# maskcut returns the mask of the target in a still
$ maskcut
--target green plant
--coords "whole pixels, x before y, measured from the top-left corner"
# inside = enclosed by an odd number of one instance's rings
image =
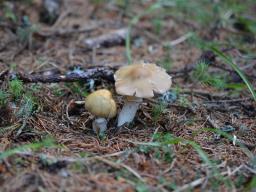
[[[252,85],[244,74],[240,69],[233,61],[230,57],[224,54],[218,49],[214,47],[211,47],[211,50],[217,55],[227,64],[234,69],[244,82],[246,85],[252,96],[255,101],[256,101],[256,94]]]
[[[24,16],[22,19],[22,25],[18,27],[16,33],[18,37],[19,40],[22,44],[29,45],[30,48],[32,46],[33,34],[39,29],[35,26],[37,25],[31,24],[31,23],[28,17],[29,16]]]
[[[86,87],[85,85],[84,87],[84,83],[76,82],[72,83],[67,83],[64,85],[70,89],[72,93],[80,95],[85,97],[86,96],[88,95],[88,91]],[[58,90],[61,92],[59,93],[63,93],[59,87]]]
[[[243,31],[255,34],[256,32],[256,22],[255,20],[244,17],[241,16],[240,18],[239,16],[234,24],[236,26],[241,28],[242,31],[243,29]]]
[[[210,132],[215,133],[223,137],[224,137],[230,141],[233,141],[233,136],[219,129],[211,128],[202,128],[198,131],[196,131],[192,134],[195,135],[201,132]],[[244,153],[246,155],[251,159],[255,158],[254,157],[254,156],[250,150],[243,144],[240,142],[235,143],[239,146],[240,146],[241,149]]]
[[[166,107],[167,106],[162,103],[158,103],[160,104],[155,104],[152,109],[152,118],[154,122],[158,121],[158,120],[164,111]]]
[[[7,19],[9,19],[15,23],[16,21],[17,23],[17,18],[13,10],[9,5],[10,4],[6,3],[5,2],[3,11],[4,13],[4,17]]]
[[[1,161],[11,156],[17,154],[15,153],[23,152],[31,150],[38,150],[42,148],[47,148],[51,147],[56,146],[53,139],[49,138],[48,138],[38,142],[23,145],[10,149],[8,149],[0,153],[0,161]]]
[[[184,107],[188,107],[191,106],[191,102],[184,96],[179,96],[178,101],[179,104]]]
[[[154,142],[144,143],[140,143],[140,144],[137,149],[137,151],[142,153],[149,154],[149,153],[153,155],[156,159],[171,163],[173,161],[175,154],[174,156],[173,150],[171,145],[165,144],[165,142],[169,137],[170,135],[168,134],[164,135],[158,134],[156,134],[152,137],[154,138]]]
[[[56,84],[52,84],[50,88],[51,88],[51,91],[54,96],[60,97],[65,95],[65,91],[60,85]],[[71,88],[73,87],[71,86],[67,83],[66,85],[65,83],[65,86],[71,89],[72,93],[73,91]]]
[[[101,5],[102,4],[106,2],[103,0],[90,0],[90,3],[97,5]]]
[[[151,13],[157,9],[161,8],[161,3],[157,2],[153,4],[143,12],[140,14],[132,18],[128,26],[128,30],[125,41],[126,49],[126,53],[127,59],[129,64],[131,64],[132,60],[131,49],[131,31],[133,26],[139,22],[140,18],[147,14]]]
[[[256,187],[256,176],[253,176],[247,187],[248,192],[249,191],[253,191]]]
[[[152,23],[154,28],[154,32],[158,35],[159,35],[163,27],[163,19],[161,18],[156,18],[152,20]]]
[[[17,117],[20,118],[24,119],[24,120],[31,116],[36,109],[36,103],[35,98],[30,95],[26,94],[28,95],[24,95],[21,101],[21,104],[19,109],[16,114]]]
[[[165,45],[167,46],[164,46],[164,55],[162,59],[158,62],[160,65],[161,66],[165,69],[167,70],[165,71],[170,71],[173,63],[172,59],[170,55],[172,49],[171,48],[169,45]]]
[[[168,71],[170,71],[172,66],[173,61],[172,60],[169,56],[164,57],[162,60],[159,61],[160,66],[161,66]]]
[[[224,76],[225,75],[210,74],[208,71],[208,63],[207,63],[203,60],[197,64],[195,69],[194,70],[192,74],[194,79],[195,79],[207,85],[209,85],[217,88],[222,89],[226,87],[226,82]]]
[[[14,79],[14,80],[9,81],[8,91],[14,99],[17,99],[21,97],[24,92],[24,86],[22,81],[18,79]]]
[[[2,90],[0,90],[0,107],[4,106],[6,103],[7,103],[9,94],[6,92]]]
[[[149,190],[148,186],[142,183],[138,183],[137,185],[136,183],[135,189],[136,187],[136,192],[148,192]]]
[[[198,154],[199,156],[202,160],[208,167],[211,172],[210,173],[209,179],[216,184],[216,187],[220,186],[221,183],[224,183],[227,187],[231,187],[233,185],[229,184],[232,182],[229,178],[225,178],[225,177],[221,175],[217,167],[215,162],[211,160],[201,147],[200,145],[193,141],[182,138],[176,137],[170,134],[156,134],[154,138],[156,139],[154,140],[159,140],[162,144],[163,145],[173,145],[181,143],[186,146],[187,145],[191,146]]]

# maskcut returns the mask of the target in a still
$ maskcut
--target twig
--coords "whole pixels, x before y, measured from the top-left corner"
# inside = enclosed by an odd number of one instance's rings
[[[143,182],[145,182],[145,180],[133,169],[127,165],[126,165],[122,163],[115,163],[111,161],[101,157],[98,156],[93,158],[101,161],[117,169],[120,169],[122,167],[129,171],[131,173]]]
[[[74,103],[74,100],[72,100],[67,104],[65,112],[66,114],[66,116],[70,123],[73,125],[73,123],[70,118],[69,113],[69,109],[70,105]]]
[[[167,173],[171,170],[172,170],[177,160],[176,158],[174,159],[173,160],[170,166],[170,167],[163,171],[162,175],[166,174]]]
[[[244,165],[244,169],[245,168],[249,171],[254,174],[256,174],[256,169],[252,169],[252,168],[246,165]]]
[[[220,99],[227,98],[227,96],[223,93],[213,93],[206,91],[201,90],[197,90],[191,89],[193,90],[186,89],[184,89],[180,91],[180,93],[187,94],[194,94],[203,96],[212,99],[210,98]]]
[[[85,40],[84,43],[86,47],[86,48],[90,49],[102,47],[102,46],[105,47],[116,45],[123,43],[128,33],[128,29],[127,28],[123,28],[115,31],[109,32],[111,33],[104,34],[100,36],[94,38],[88,39]]]
[[[93,25],[89,26],[85,26],[77,29],[72,29],[74,28],[68,29],[62,28],[54,30],[44,31],[37,32],[34,34],[44,37],[61,36],[67,36],[72,34],[83,33],[90,32],[98,28],[100,26],[98,25]]]
[[[23,118],[22,123],[22,124],[18,130],[15,137],[16,138],[21,134],[27,123],[25,118],[24,120]]]
[[[254,100],[251,98],[240,98],[238,99],[234,99],[224,100],[220,100],[206,101],[203,103],[231,103],[242,102]]]
[[[188,33],[182,36],[177,39],[174,40],[167,43],[166,45],[175,46],[185,41],[192,36],[192,33]]]
[[[252,157],[253,155],[248,149],[247,147],[252,148],[256,146],[255,142],[250,142],[244,139],[239,139],[241,138],[235,140],[235,142],[237,142],[240,146],[242,150],[248,157]],[[217,125],[214,120],[212,120],[210,116],[205,114],[204,115],[207,121],[212,127],[216,129],[221,130],[220,128],[221,127]],[[221,134],[217,133],[216,132],[215,136],[218,140],[221,136]]]
[[[201,178],[193,181],[193,182],[186,184],[181,187],[177,188],[174,192],[179,192],[184,191],[189,188],[193,188],[201,184],[205,179],[205,177],[203,178]]]
[[[127,165],[126,165],[122,163],[120,163],[120,167],[121,166],[130,172],[139,179],[143,182],[145,182],[145,180],[138,174],[140,173],[138,173],[133,169]]]
[[[226,71],[230,73],[234,72],[234,70],[232,69],[227,68],[227,67],[215,64],[212,64],[213,67],[220,69],[224,71]],[[256,77],[256,75],[245,73],[247,77],[249,77],[255,79]]]
[[[55,75],[57,74],[51,75],[41,75],[43,74],[38,75],[34,75],[18,73],[16,75],[17,78],[21,80],[25,83],[50,83],[65,82],[84,81],[88,80],[92,78],[101,78],[110,81],[110,82],[114,82],[114,78],[113,77],[114,71],[112,68],[108,67],[96,67],[94,68],[90,68],[83,72],[78,74],[76,73],[72,73],[65,75]]]
[[[207,122],[214,128],[219,130],[220,128],[210,117],[208,114],[206,117]]]
[[[0,127],[0,137],[7,134],[8,133],[9,133],[20,127],[22,125],[20,123],[16,123],[16,124],[10,126],[4,127]]]
[[[159,125],[155,130],[152,137],[151,136],[150,142],[153,142],[154,138],[154,137],[157,133],[159,129]]]

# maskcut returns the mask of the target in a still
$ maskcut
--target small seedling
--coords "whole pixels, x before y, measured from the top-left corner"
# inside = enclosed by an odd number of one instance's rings
[[[17,113],[16,114],[17,117],[20,118],[26,119],[32,115],[35,110],[36,106],[36,104],[35,100],[32,96],[26,95],[24,95],[21,101],[21,105]]]
[[[13,10],[13,7],[8,3],[4,3],[4,9],[3,7],[4,16],[6,19],[10,19],[11,21],[15,23],[16,21],[17,23],[17,18]]]
[[[169,45],[165,45],[164,48],[164,54],[163,58],[159,61],[159,65],[161,66],[168,71],[170,71],[173,64],[173,63],[172,59],[170,55],[171,55],[172,47]]]
[[[163,24],[163,20],[160,18],[155,18],[157,19],[153,19],[152,22],[152,23],[154,27],[154,32],[158,35],[160,35],[161,29],[162,31]]]
[[[253,86],[249,81],[243,72],[233,61],[230,57],[222,53],[221,51],[214,47],[211,47],[212,51],[214,51],[214,53],[218,55],[223,61],[235,70],[238,75],[239,75],[246,85],[248,89],[251,93],[254,100],[256,101],[256,93]]]
[[[50,88],[51,88],[51,91],[54,96],[59,97],[64,96],[65,92],[64,89],[57,84],[52,84]]]
[[[24,92],[24,89],[23,82],[17,79],[16,79],[9,81],[9,87],[8,91],[15,100],[21,97]]]
[[[187,107],[191,106],[191,102],[184,96],[180,96],[178,100],[178,102],[181,106],[186,107]]]
[[[154,138],[154,142],[150,143],[145,143],[141,145],[137,148],[137,151],[142,153],[149,154],[149,153],[153,155],[156,159],[164,161],[170,163],[173,161],[174,157],[173,148],[172,150],[172,145],[166,144],[166,141],[168,141],[169,137],[173,137],[169,134],[164,135],[160,134],[156,134],[152,137]]]
[[[6,103],[7,103],[9,94],[6,92],[2,90],[0,90],[0,107],[4,106]]]
[[[152,111],[152,118],[154,122],[157,122],[166,108],[166,105],[164,103],[160,103],[155,105],[154,104]]]
[[[148,192],[149,191],[149,187],[146,185],[142,183],[140,183],[135,186],[137,187],[135,187],[137,192]]]
[[[65,86],[69,88],[73,94],[77,94],[82,96],[86,96],[88,95],[88,91],[86,86],[84,86],[84,83],[75,82],[73,83],[66,83]],[[60,91],[61,89],[59,88],[58,90]],[[58,92],[54,92],[57,94],[58,94]],[[62,93],[60,92],[59,92],[60,94]]]
[[[208,71],[209,66],[207,62],[203,60],[201,60],[196,66],[196,67],[193,72],[193,77],[204,84],[212,86],[220,89],[225,88],[226,84],[226,82],[223,76],[221,75],[214,74],[210,74]]]
[[[32,46],[33,34],[37,31],[37,27],[35,25],[31,24],[31,23],[28,17],[26,16],[25,15],[22,19],[22,24],[21,26],[17,28],[17,33],[16,31],[19,40],[22,44],[27,45],[28,45],[30,49]]]
[[[16,147],[11,149],[8,149],[4,151],[0,154],[0,162],[6,158],[16,154],[17,153],[21,152],[34,150],[38,150],[42,148],[46,148],[55,147],[57,146],[52,138],[47,138],[41,141],[32,143],[19,146]]]

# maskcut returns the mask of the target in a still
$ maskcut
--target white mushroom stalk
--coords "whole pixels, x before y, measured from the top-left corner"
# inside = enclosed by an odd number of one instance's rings
[[[143,63],[134,64],[127,66],[122,67],[114,74],[115,80],[115,84],[116,92],[121,95],[130,96],[127,100],[127,97],[123,108],[119,114],[118,119],[118,128],[126,123],[132,122],[135,116],[141,102],[143,98],[150,98],[154,96],[154,92],[159,93],[163,93],[169,89],[172,83],[171,78],[164,69],[156,65],[151,63],[147,64],[143,62]]]
[[[92,124],[93,130],[96,134],[101,135],[105,133],[107,129],[108,120],[107,122],[106,118],[96,118],[93,122]]]
[[[101,89],[94,92],[87,96],[85,100],[85,105],[86,109],[96,117],[93,122],[92,124],[93,130],[96,134],[100,135],[104,134],[107,128],[108,120],[113,117],[116,116],[116,112],[117,110],[115,101],[113,100],[111,92],[105,89]]]
[[[129,123],[132,122],[135,116],[140,104],[141,103],[143,99],[141,98],[134,97],[126,100],[122,109],[119,114],[118,118],[118,122],[117,126],[119,127],[125,124],[125,123]]]

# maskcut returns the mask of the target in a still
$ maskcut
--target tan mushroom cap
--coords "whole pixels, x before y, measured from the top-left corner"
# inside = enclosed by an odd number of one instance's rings
[[[154,96],[154,92],[159,93],[163,93],[167,91],[170,87],[172,83],[171,78],[166,72],[165,69],[162,68],[154,64],[150,64],[141,63],[137,64],[134,64],[127,66],[122,67],[116,72],[114,76],[115,80],[115,84],[116,92],[121,95],[134,96],[142,98],[149,98]]]
[[[85,106],[88,111],[94,115],[98,117],[111,118],[115,117],[117,112],[117,107],[115,101],[113,100],[111,92],[105,89],[101,89],[94,92],[87,96],[85,100]]]

